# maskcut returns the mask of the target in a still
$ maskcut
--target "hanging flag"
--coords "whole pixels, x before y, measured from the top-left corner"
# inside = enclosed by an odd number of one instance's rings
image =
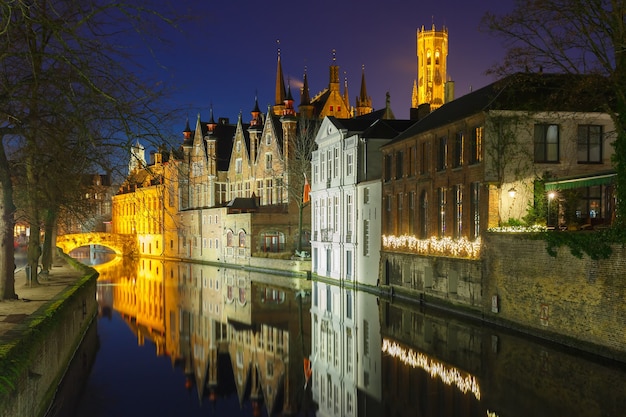
[[[306,175],[307,174],[304,174],[305,180],[303,192],[303,203],[306,203],[310,201],[310,192],[311,188],[307,178]]]

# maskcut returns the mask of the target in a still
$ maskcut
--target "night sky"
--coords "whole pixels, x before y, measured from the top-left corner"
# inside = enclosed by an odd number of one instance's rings
[[[503,57],[502,41],[480,29],[481,18],[486,11],[509,12],[515,0],[442,0],[427,2],[395,0],[378,1],[360,0],[277,1],[253,2],[238,0],[214,0],[209,1],[189,1],[184,11],[195,18],[184,25],[181,33],[165,28],[160,35],[168,41],[153,44],[154,52],[160,66],[152,60],[145,61],[145,71],[152,78],[173,91],[166,106],[180,110],[181,120],[172,127],[174,136],[180,135],[187,116],[193,122],[199,112],[204,120],[208,120],[211,105],[216,117],[228,117],[234,123],[241,111],[244,123],[249,121],[256,95],[263,112],[274,102],[274,94],[277,56],[279,48],[285,79],[290,83],[295,102],[299,103],[303,72],[307,69],[311,98],[327,86],[334,49],[342,81],[347,78],[351,106],[359,92],[362,66],[365,70],[368,95],[372,97],[375,110],[384,107],[386,91],[390,93],[392,108],[397,118],[408,118],[413,80],[417,78],[416,32],[419,27],[447,26],[449,34],[448,76],[455,81],[455,96],[460,97],[495,80],[485,74],[486,70]]]

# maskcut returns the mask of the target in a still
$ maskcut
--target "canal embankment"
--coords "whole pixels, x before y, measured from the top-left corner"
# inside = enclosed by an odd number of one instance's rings
[[[531,234],[517,233],[489,233],[484,236],[479,258],[468,259],[440,256],[417,255],[412,253],[382,252],[381,272],[382,288],[394,299],[417,302],[536,337],[600,356],[626,363],[626,246],[614,245],[608,259],[591,259],[588,255],[574,256],[566,245],[556,249],[556,256],[549,255],[545,241]]]
[[[19,271],[16,275],[16,290],[19,300],[0,302],[0,416],[17,416],[40,417],[46,414],[55,397],[58,386],[83,339],[97,314],[96,285],[98,274],[93,268],[86,267],[65,255],[61,254],[61,260],[51,270],[47,279],[41,279],[41,284],[37,286],[28,286],[24,271]]]

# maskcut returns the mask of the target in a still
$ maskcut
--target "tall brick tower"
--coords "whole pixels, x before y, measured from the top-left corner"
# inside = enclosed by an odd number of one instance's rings
[[[448,29],[444,27],[440,30],[436,30],[434,23],[431,30],[426,30],[423,25],[417,32],[417,58],[418,64],[416,88],[414,88],[412,100],[412,107],[417,108],[423,104],[430,104],[430,109],[434,110],[454,97],[454,84],[447,79]]]

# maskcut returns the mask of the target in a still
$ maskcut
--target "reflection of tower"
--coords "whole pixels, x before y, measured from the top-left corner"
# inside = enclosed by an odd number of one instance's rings
[[[432,30],[425,30],[423,26],[417,32],[417,56],[418,60],[417,83],[417,89],[413,89],[412,107],[416,108],[423,104],[429,104],[432,111],[454,98],[454,82],[447,80],[448,31],[444,26],[441,30],[437,31],[433,23]]]

